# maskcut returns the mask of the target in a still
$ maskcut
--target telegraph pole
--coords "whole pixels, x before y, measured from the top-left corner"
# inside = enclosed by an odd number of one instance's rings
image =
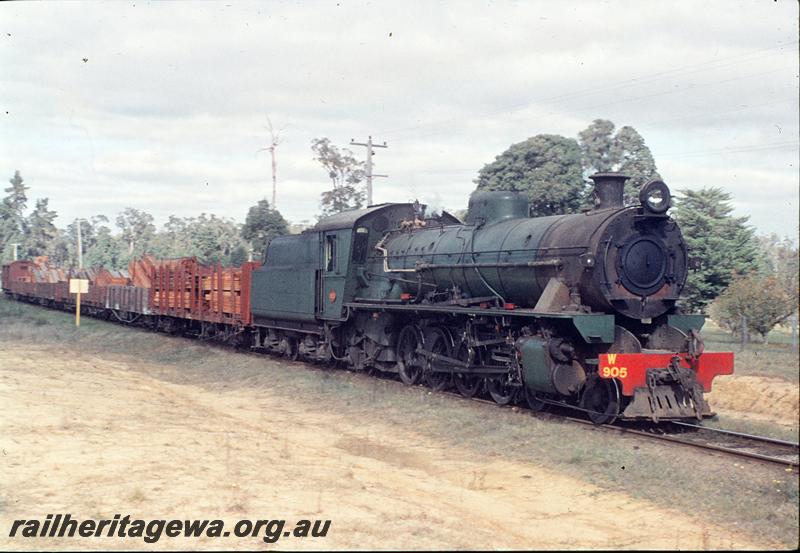
[[[370,135],[366,143],[358,143],[351,139],[350,145],[359,146],[364,146],[367,148],[366,167],[367,191],[367,206],[372,205],[373,201],[373,192],[372,179],[375,177],[388,177],[388,175],[380,174],[372,174],[372,164],[373,148],[388,148],[388,147],[385,141],[381,144],[374,144]]]
[[[19,247],[20,243],[12,243],[11,245],[13,248],[13,260],[16,261],[17,261],[18,257],[18,245]]]

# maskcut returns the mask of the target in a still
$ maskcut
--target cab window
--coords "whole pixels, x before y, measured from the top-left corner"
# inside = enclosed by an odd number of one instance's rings
[[[326,235],[325,240],[325,267],[327,272],[334,272],[337,268],[337,243],[335,235]]]
[[[359,227],[356,231],[354,237],[352,253],[352,262],[356,264],[362,264],[366,261],[368,244],[369,232],[367,228]]]

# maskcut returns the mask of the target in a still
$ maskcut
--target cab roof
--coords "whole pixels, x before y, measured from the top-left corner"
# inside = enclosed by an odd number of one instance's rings
[[[407,208],[410,214],[413,214],[413,204],[407,203],[384,203],[361,209],[346,211],[323,218],[313,227],[310,230],[315,232],[322,231],[336,230],[356,227],[360,220],[394,208]]]

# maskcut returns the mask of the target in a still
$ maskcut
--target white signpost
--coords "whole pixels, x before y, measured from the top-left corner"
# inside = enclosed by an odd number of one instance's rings
[[[89,280],[85,279],[70,279],[69,284],[69,292],[72,294],[76,294],[76,314],[75,323],[78,328],[80,325],[80,306],[81,294],[88,293]]]

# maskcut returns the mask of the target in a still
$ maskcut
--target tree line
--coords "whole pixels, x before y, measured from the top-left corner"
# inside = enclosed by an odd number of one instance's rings
[[[125,269],[132,258],[148,253],[163,258],[196,256],[201,263],[221,263],[225,265],[239,265],[250,258],[261,259],[269,239],[289,232],[289,225],[280,213],[271,207],[266,199],[260,200],[248,210],[244,224],[240,224],[230,218],[203,213],[196,217],[171,217],[157,230],[152,214],[129,207],[118,213],[112,224],[108,217],[101,214],[73,221],[61,230],[53,224],[58,212],[50,209],[48,198],[37,199],[33,210],[26,215],[28,185],[17,170],[5,190],[6,195],[0,204],[0,252],[5,263],[13,258],[15,245],[18,259],[28,259],[45,255],[56,264],[68,267],[78,267],[77,247],[78,225],[80,226],[84,267],[104,267],[112,269]]]
[[[19,258],[47,255],[56,263],[67,266],[77,266],[76,225],[81,225],[85,266],[126,267],[129,259],[147,252],[165,258],[195,256],[202,262],[238,265],[249,258],[260,259],[272,237],[288,233],[289,223],[264,198],[249,209],[243,225],[229,218],[203,213],[197,217],[171,217],[157,230],[152,215],[138,209],[126,208],[114,218],[115,233],[107,216],[99,215],[71,223],[64,230],[55,227],[56,212],[50,209],[48,198],[37,199],[31,212],[26,215],[27,188],[18,170],[10,180],[0,207],[0,253],[4,261],[11,259],[12,244],[17,243]],[[758,334],[765,338],[770,330],[798,311],[798,249],[791,240],[774,235],[757,237],[747,218],[734,216],[731,195],[719,188],[707,187],[697,190],[679,189],[670,215],[678,221],[692,256],[701,259],[700,268],[690,272],[682,301],[687,311],[712,313],[717,322],[732,332]],[[626,205],[636,203],[640,186],[660,177],[654,157],[642,136],[631,126],[616,127],[612,121],[597,118],[574,138],[542,133],[508,147],[480,169],[474,182],[477,190],[505,190],[526,192],[533,216],[575,213],[592,205],[590,174],[614,170],[630,175],[624,193]],[[349,150],[323,137],[311,140],[311,153],[330,180],[330,188],[320,195],[320,217],[364,207],[365,165]]]

